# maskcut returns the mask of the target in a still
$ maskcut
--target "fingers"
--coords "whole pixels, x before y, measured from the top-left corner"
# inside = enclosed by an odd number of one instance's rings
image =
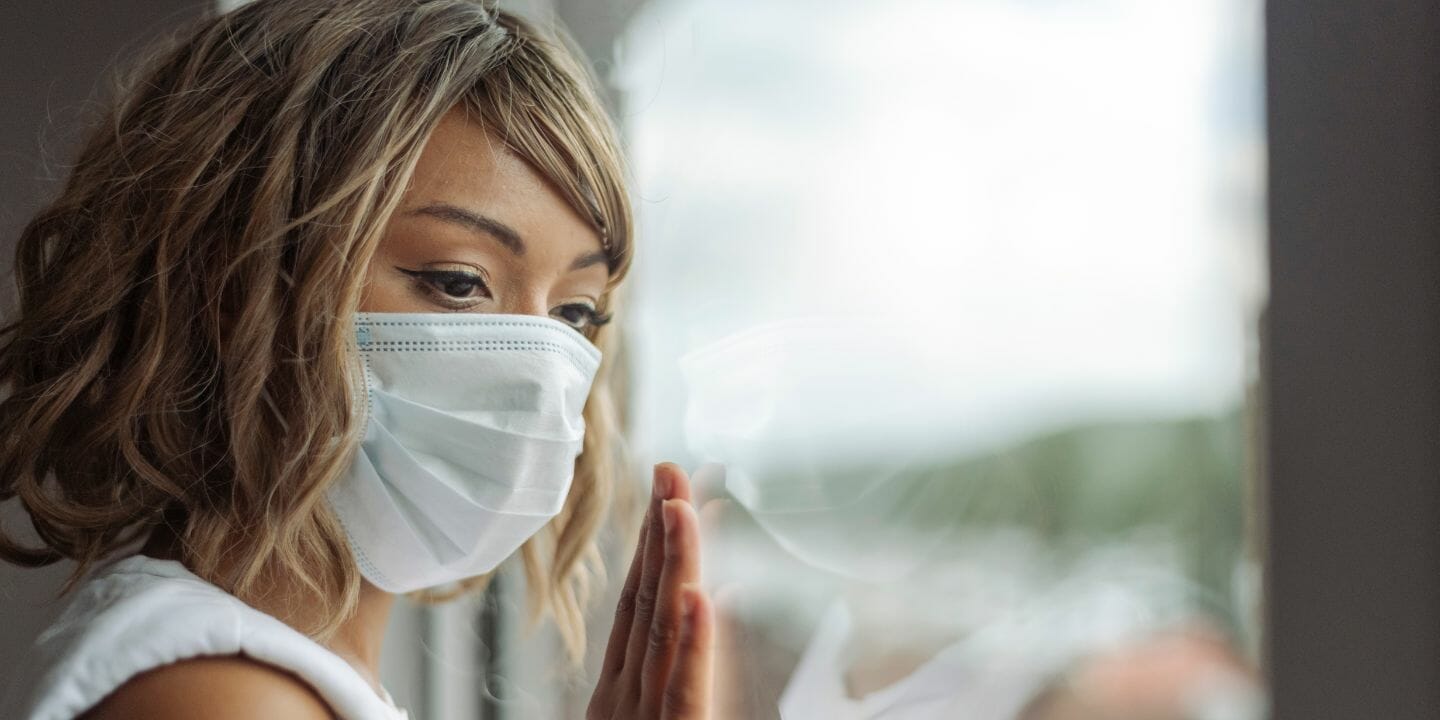
[[[651,627],[659,598],[659,586],[665,560],[664,526],[660,516],[662,503],[668,499],[688,500],[691,494],[685,472],[672,463],[661,463],[655,467],[655,491],[651,501],[652,516],[644,536],[644,554],[639,556],[640,576],[636,587],[622,666],[626,668],[635,664],[634,672],[625,672],[621,685],[624,696],[634,698],[639,696],[642,679],[639,664],[645,655]]]
[[[698,519],[692,506],[681,499],[666,500],[662,507],[665,532],[664,541],[664,564],[658,586],[658,594],[654,617],[650,625],[641,673],[643,677],[639,709],[641,717],[654,717],[660,708],[676,656],[684,619],[684,602],[690,589],[698,589],[700,578],[699,534]]]
[[[699,587],[701,562],[699,519],[691,502],[692,487],[685,473],[671,462],[655,465],[654,489],[644,517],[636,550],[622,589],[599,681],[587,717],[659,718],[663,707],[675,708],[668,717],[698,718],[709,712],[713,647],[713,612]],[[683,686],[674,684],[676,675],[686,678]]]
[[[602,679],[617,676],[623,668],[637,594],[641,577],[641,572],[650,528],[657,520],[659,501],[654,498],[659,495],[657,482],[652,492],[652,499],[648,504],[641,525],[634,554],[618,600],[601,672]],[[607,683],[602,682],[601,687],[608,687]]]
[[[682,600],[684,616],[674,668],[666,684],[660,716],[663,720],[702,720],[707,717],[711,702],[711,691],[713,656],[714,621],[711,607],[703,592],[692,586],[684,589]]]
[[[685,471],[676,464],[669,462],[663,462],[655,465],[655,475],[657,479],[664,478],[664,487],[666,492],[660,499],[680,499],[690,503],[692,499],[692,485]]]

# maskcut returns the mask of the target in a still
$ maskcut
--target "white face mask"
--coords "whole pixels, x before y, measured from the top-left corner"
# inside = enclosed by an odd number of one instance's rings
[[[446,584],[489,572],[560,512],[571,483],[584,432],[582,411],[600,361],[600,351],[571,326],[549,318],[526,315],[428,313],[359,313],[356,317],[357,340],[365,366],[367,422],[364,439],[347,474],[331,488],[328,499],[345,529],[362,574],[379,588],[398,593]]]

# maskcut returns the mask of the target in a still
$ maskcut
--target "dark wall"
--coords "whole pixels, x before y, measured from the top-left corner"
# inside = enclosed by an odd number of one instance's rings
[[[11,0],[0,3],[0,278],[0,312],[7,320],[14,307],[10,272],[16,235],[43,201],[55,193],[65,176],[83,120],[96,114],[94,104],[103,100],[108,87],[106,71],[142,49],[146,43],[209,8],[209,0]],[[0,562],[0,669],[24,662],[27,647],[55,612],[50,602],[67,568],[55,567],[39,570],[21,570]],[[24,516],[12,502],[0,505],[0,522],[8,529],[25,526]]]
[[[15,235],[42,202],[57,190],[84,122],[107,96],[107,72],[164,34],[209,8],[210,0],[146,0],[122,2],[111,0],[19,0],[0,3],[0,118],[0,259],[0,266],[9,271]],[[9,291],[1,310],[10,311]]]
[[[1440,42],[1440,11],[1432,0],[1270,0],[1267,11],[1271,240],[1271,284],[1267,360],[1270,455],[1268,618],[1270,671],[1276,720],[1346,718],[1431,719],[1440,715]]]

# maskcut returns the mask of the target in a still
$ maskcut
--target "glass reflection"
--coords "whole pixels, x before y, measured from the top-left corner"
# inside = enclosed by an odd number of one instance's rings
[[[706,578],[719,589],[725,624],[718,717],[851,718],[1255,718],[1266,712],[1256,670],[1256,553],[1249,543],[1254,446],[1255,327],[1262,302],[1258,3],[1247,0],[1059,0],[769,2],[674,0],[649,4],[632,22],[616,70],[636,162],[644,245],[635,270],[636,454],[713,463],[697,474],[707,532]]]

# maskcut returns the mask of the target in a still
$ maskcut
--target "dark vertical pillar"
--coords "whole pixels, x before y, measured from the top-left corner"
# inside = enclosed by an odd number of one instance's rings
[[[1270,0],[1267,15],[1272,288],[1266,341],[1269,424],[1268,651],[1275,719],[1343,718],[1432,719],[1440,716],[1440,7],[1430,0]]]

